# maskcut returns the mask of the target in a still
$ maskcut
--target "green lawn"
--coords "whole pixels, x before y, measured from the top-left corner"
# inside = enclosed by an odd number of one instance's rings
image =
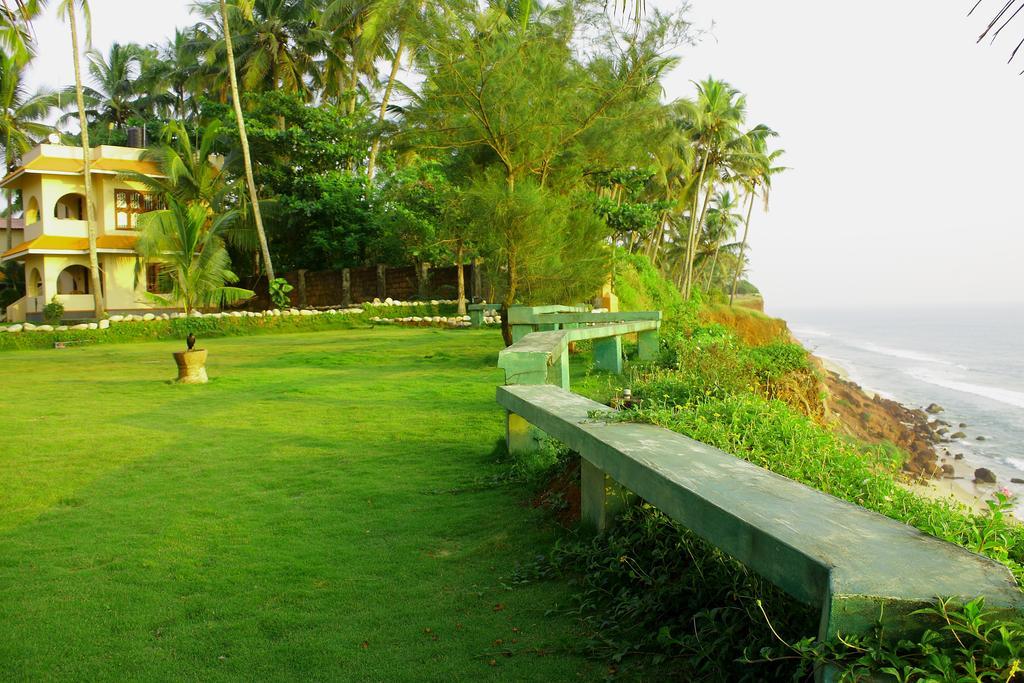
[[[556,533],[541,514],[523,503],[527,492],[514,486],[479,486],[503,469],[495,463],[495,446],[503,434],[503,417],[493,398],[502,376],[495,366],[500,339],[498,332],[377,329],[207,340],[211,384],[195,388],[169,384],[178,343],[158,342],[63,350],[8,352],[0,356],[0,680],[432,680],[477,679],[546,681],[598,677],[602,671],[568,652],[576,636],[574,620],[548,613],[567,600],[568,587],[554,582],[508,589],[514,565],[548,549]]]

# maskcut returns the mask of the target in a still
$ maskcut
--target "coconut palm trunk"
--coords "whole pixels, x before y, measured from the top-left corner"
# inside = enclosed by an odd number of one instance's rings
[[[404,50],[404,40],[401,36],[397,45],[388,80],[382,99],[378,119],[378,123],[382,124],[385,120],[388,104],[393,91]],[[373,179],[375,175],[376,165],[376,160],[379,153],[381,142],[379,134],[373,142],[368,162],[367,173],[368,178]]]
[[[85,203],[90,271],[90,282],[94,299],[94,312],[97,319],[102,318],[105,314],[97,247],[97,229],[94,212],[91,170],[91,150],[81,74],[79,45],[75,5],[78,0],[70,0],[65,4],[72,40],[74,73],[77,105],[81,130],[81,139],[83,154],[83,169],[85,193]]]
[[[691,212],[690,229],[687,238],[687,248],[684,259],[684,271],[682,283],[682,290],[685,299],[689,299],[690,293],[690,272],[695,254],[696,244],[695,236],[699,227],[700,223],[697,219],[698,213],[698,207],[700,196],[700,191],[703,185],[707,164],[707,154],[705,154],[702,160],[701,168],[695,190],[693,205]]]
[[[226,0],[220,0],[220,4],[227,55],[229,79],[236,119],[238,126],[247,186],[250,198],[254,219],[262,253],[264,266],[268,281],[268,291],[275,278],[269,247],[263,223],[259,201],[255,185],[250,152],[238,87],[233,47],[229,24]]]
[[[7,230],[6,245],[6,251],[10,251],[13,246],[13,191],[9,190],[6,191],[7,209],[7,217],[6,226]],[[11,142],[11,137],[8,133],[5,149],[5,175],[9,172],[12,161]]]
[[[464,254],[465,248],[462,240],[458,240],[456,250],[457,278],[458,291],[457,292],[457,303],[458,307],[457,312],[458,316],[463,316],[467,313],[465,292],[464,261]]]
[[[739,279],[743,268],[745,252],[748,236],[755,196],[755,192],[751,191],[749,199],[748,211],[746,217],[743,237],[731,288],[730,297],[730,306],[732,306],[735,298]]]
[[[713,258],[711,262],[710,269],[705,287],[705,293],[708,294],[710,293],[713,280],[721,247],[721,242],[717,241],[715,246],[715,250],[713,254]]]

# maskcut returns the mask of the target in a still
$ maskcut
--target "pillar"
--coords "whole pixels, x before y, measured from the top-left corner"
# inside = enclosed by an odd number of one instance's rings
[[[306,269],[299,269],[298,272],[297,294],[298,298],[298,308],[303,308],[307,305],[306,294]]]
[[[593,346],[594,350],[594,364],[598,369],[608,371],[617,374],[623,373],[622,354],[622,345],[620,335],[602,339],[596,339]]]
[[[638,358],[642,361],[652,361],[657,359],[659,352],[659,330],[650,330],[638,333]]]
[[[584,526],[598,533],[602,533],[609,529],[615,518],[624,508],[630,494],[599,468],[581,456],[581,520]]]
[[[539,432],[530,423],[520,416],[507,410],[507,424],[506,437],[507,449],[510,454],[521,453],[531,453],[537,451],[540,446]]]
[[[480,302],[483,296],[481,270],[481,258],[474,258],[472,262],[471,293],[471,300],[475,303]]]
[[[429,298],[429,276],[430,264],[425,262],[418,264],[417,273],[418,299],[425,300]]]
[[[569,357],[568,345],[561,353],[549,370],[548,383],[558,386],[567,391],[570,390]]]
[[[342,306],[347,307],[351,306],[352,301],[351,292],[351,274],[350,269],[344,268],[341,273],[342,279]]]
[[[377,264],[377,297],[382,300],[387,299],[387,292],[386,273],[387,267],[382,264]]]

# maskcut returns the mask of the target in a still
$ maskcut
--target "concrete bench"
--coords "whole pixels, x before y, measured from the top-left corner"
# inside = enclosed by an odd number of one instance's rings
[[[659,311],[637,312],[596,312],[588,310],[585,306],[513,306],[508,309],[509,324],[511,328],[513,342],[517,342],[527,335],[534,332],[576,328],[587,325],[597,325],[609,323],[643,321],[660,321],[662,317]]]
[[[638,355],[641,360],[653,360],[658,354],[660,320],[638,320],[631,322],[626,322],[531,333],[499,353],[498,365],[506,371],[506,384],[554,384],[568,390],[570,381],[568,351],[570,341],[594,340],[594,360],[596,368],[622,374],[622,335],[636,333],[638,340]]]
[[[608,407],[551,385],[499,386],[496,400],[507,412],[507,438],[510,452],[536,449],[539,429],[579,453],[582,460],[582,512],[584,520],[598,530],[606,528],[614,507],[616,484],[628,489],[802,602],[821,607],[820,638],[869,633],[884,612],[887,633],[914,638],[922,629],[910,612],[932,604],[937,596],[968,600],[984,594],[987,608],[1014,610],[1024,608],[1024,597],[1008,569],[999,563],[923,533],[914,528],[816,490],[674,432],[651,425],[609,422],[591,415],[611,412]]]

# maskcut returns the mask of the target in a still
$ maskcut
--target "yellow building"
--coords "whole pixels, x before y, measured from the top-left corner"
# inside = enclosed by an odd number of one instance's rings
[[[7,321],[40,320],[45,306],[55,297],[65,308],[65,317],[73,319],[94,317],[94,299],[90,290],[88,243],[82,151],[80,147],[44,144],[25,154],[22,165],[0,181],[0,188],[21,191],[24,210],[22,241],[2,254],[0,261],[16,260],[24,264],[26,296],[7,308]],[[159,207],[157,198],[146,192],[141,184],[123,180],[119,175],[126,171],[135,171],[152,176],[159,176],[158,164],[142,159],[143,149],[101,145],[91,150],[94,203],[97,226],[97,243],[101,288],[107,310],[113,313],[151,311],[159,307],[146,297],[147,289],[154,291],[156,284],[155,269],[148,268],[146,278],[136,278],[136,256],[134,250],[138,215]]]

